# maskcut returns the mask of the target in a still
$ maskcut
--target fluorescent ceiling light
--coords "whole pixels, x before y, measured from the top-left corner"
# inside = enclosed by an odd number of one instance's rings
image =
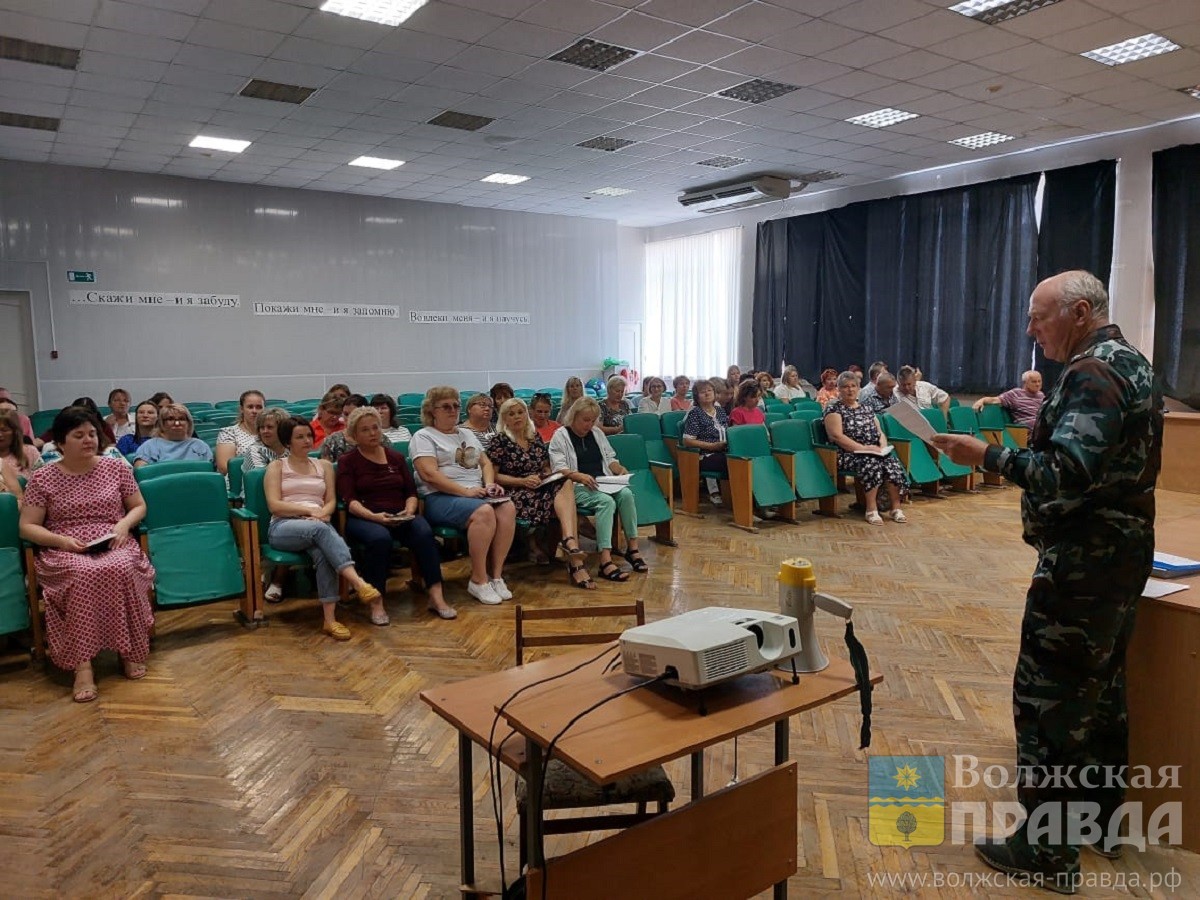
[[[1178,45],[1160,35],[1150,33],[1110,45],[1083,52],[1082,56],[1110,66],[1118,65],[1181,49]]]
[[[200,149],[208,149],[236,153],[242,153],[252,142],[247,141],[199,135],[190,142],[189,147]]]
[[[1005,142],[1014,139],[1011,135],[993,132],[986,132],[948,141],[949,143],[961,146],[965,148],[975,150]]]
[[[592,195],[614,197],[626,195],[635,192],[631,189],[627,189],[612,187],[603,187],[590,192]]]
[[[973,17],[979,14],[1006,4],[1011,0],[966,0],[948,8],[949,10],[966,16]]]
[[[385,170],[392,170],[404,164],[404,160],[398,160],[365,156],[361,156],[349,162],[349,165],[363,167]]]
[[[993,25],[1010,20],[1060,2],[1060,0],[967,0],[948,8],[952,11],[974,19],[985,24]]]
[[[849,123],[874,128],[884,128],[919,116],[917,114],[893,108],[884,108],[869,113],[849,118],[844,121]]]
[[[368,216],[364,220],[365,223],[386,225],[399,224],[403,223],[403,218],[393,217]]]
[[[131,228],[111,226],[94,226],[92,230],[93,234],[105,236],[128,237],[136,236],[137,232]]]
[[[499,173],[495,173],[481,179],[482,182],[510,185],[514,185],[522,183],[530,179],[528,176]]]
[[[263,215],[267,215],[283,217],[294,217],[298,215],[298,210],[291,209],[264,207],[259,207],[254,210],[254,214]]]
[[[129,199],[132,204],[142,206],[164,208],[175,208],[182,207],[183,201],[178,199],[149,196],[134,196]]]
[[[328,0],[319,7],[321,11],[391,26],[398,26],[410,17],[428,1],[426,0]]]

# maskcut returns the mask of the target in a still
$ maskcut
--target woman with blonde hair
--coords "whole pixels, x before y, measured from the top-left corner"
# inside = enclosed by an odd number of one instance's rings
[[[670,411],[670,401],[663,398],[666,390],[665,380],[656,376],[650,376],[645,380],[644,395],[638,405],[638,413],[652,413],[658,415]]]
[[[632,409],[628,401],[624,399],[627,382],[622,376],[614,375],[606,381],[606,396],[600,407],[601,415],[598,427],[607,435],[623,433],[623,420],[626,415],[632,414]]]
[[[800,376],[797,369],[794,365],[788,365],[783,370],[780,383],[773,389],[774,396],[781,400],[788,401],[805,398],[810,396],[808,389],[810,386]]]
[[[597,546],[600,556],[599,576],[610,581],[621,582],[628,581],[629,573],[621,569],[612,559],[612,538],[614,518],[619,515],[626,538],[626,552],[622,554],[636,572],[645,573],[649,569],[638,548],[636,506],[632,492],[626,485],[611,493],[601,490],[597,478],[602,476],[627,474],[627,470],[617,461],[616,454],[601,428],[596,423],[600,416],[600,405],[592,398],[582,398],[572,405],[564,428],[555,433],[549,447],[551,467],[573,483],[576,506],[594,513]]]
[[[584,396],[584,388],[582,380],[575,376],[570,376],[565,383],[561,403],[561,408],[557,420],[560,424],[565,424],[567,414],[573,403]]]
[[[497,427],[493,424],[496,420],[495,403],[489,394],[477,393],[467,400],[467,418],[462,424],[476,435],[484,449],[486,451],[497,432]]]
[[[513,597],[503,578],[503,567],[515,533],[515,508],[496,479],[493,464],[473,431],[459,425],[460,395],[456,387],[436,386],[428,390],[420,408],[424,427],[413,436],[408,450],[418,478],[418,491],[425,504],[425,516],[432,525],[452,527],[466,532],[471,569],[468,593],[483,604],[494,605]]]
[[[216,470],[226,476],[229,463],[236,456],[244,457],[251,447],[258,439],[256,423],[259,416],[265,408],[265,396],[257,390],[249,390],[242,393],[239,398],[238,418],[236,423],[221,428],[217,434],[215,453]]]
[[[537,542],[534,529],[547,525],[555,518],[560,522],[563,534],[559,546],[567,556],[571,580],[578,587],[587,589],[595,587],[584,566],[575,560],[585,555],[575,539],[578,525],[574,492],[566,489],[566,478],[545,484],[544,479],[551,474],[550,456],[546,446],[540,439],[530,419],[525,403],[520,398],[512,398],[502,404],[499,415],[500,431],[489,445],[488,454],[496,468],[496,480],[507,490],[515,505],[517,518],[530,524],[529,545],[531,557],[538,563],[550,562],[547,553]]]

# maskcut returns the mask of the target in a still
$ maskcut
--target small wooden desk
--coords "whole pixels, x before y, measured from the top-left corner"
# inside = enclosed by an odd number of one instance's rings
[[[657,683],[612,700],[581,719],[556,744],[554,754],[600,785],[690,753],[693,802],[703,796],[703,748],[769,724],[775,725],[775,764],[787,761],[790,717],[856,692],[853,668],[844,660],[833,658],[825,671],[802,676],[795,686],[784,673],[759,673],[710,688],[704,695],[708,714],[700,716],[698,695]],[[478,744],[527,778],[530,866],[541,866],[539,786],[542,755],[552,738],[571,718],[606,696],[642,681],[618,671],[604,674],[603,670],[618,652],[616,643],[602,648],[591,647],[499,672],[423,691],[420,698],[459,731],[460,824],[462,885],[468,889],[474,882],[472,767],[472,743]],[[531,688],[507,706],[491,743],[489,737],[498,708],[519,689],[553,676],[563,676]],[[776,897],[786,897],[786,884],[776,885]]]
[[[1200,413],[1170,412],[1164,416],[1164,427],[1161,470],[1158,481],[1159,489],[1194,493],[1200,493],[1200,467],[1195,463],[1200,457]],[[1192,550],[1200,550],[1199,540]]]
[[[1156,776],[1161,766],[1179,766],[1180,789],[1129,789],[1129,800],[1141,801],[1146,812],[1165,802],[1182,802],[1182,847],[1200,853],[1200,734],[1195,725],[1196,710],[1200,707],[1200,575],[1170,581],[1189,584],[1191,589],[1158,599],[1140,599],[1127,659],[1128,710],[1130,733],[1129,766],[1148,765]],[[1200,516],[1159,524],[1156,531],[1156,550],[1195,559],[1200,558]]]

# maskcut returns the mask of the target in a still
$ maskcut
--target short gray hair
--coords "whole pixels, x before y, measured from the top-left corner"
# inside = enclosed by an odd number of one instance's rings
[[[885,370],[885,371],[880,372],[875,381],[876,386],[882,385],[885,386],[888,384],[897,384],[897,379],[893,374]]]
[[[837,384],[838,388],[851,384],[860,385],[860,380],[858,374],[848,370],[841,373],[837,379]]]
[[[601,410],[598,402],[594,399],[590,397],[585,396],[576,400],[569,408],[563,418],[565,426],[571,426],[577,416],[585,412],[590,412],[599,418]]]
[[[1104,285],[1096,276],[1089,272],[1081,270],[1066,272],[1061,288],[1060,307],[1065,308],[1083,299],[1089,303],[1093,318],[1108,317],[1109,297]]]
[[[606,382],[606,389],[611,390],[613,386],[618,385],[623,389],[627,387],[627,382],[625,378],[619,375],[612,375]]]

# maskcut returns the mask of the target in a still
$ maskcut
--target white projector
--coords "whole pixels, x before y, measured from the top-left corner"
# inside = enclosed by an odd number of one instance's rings
[[[711,607],[696,610],[657,622],[630,628],[620,638],[623,668],[627,674],[651,677],[668,676],[665,681],[685,688],[702,688],[748,673],[766,670],[801,651],[797,619],[791,616],[756,610]]]

